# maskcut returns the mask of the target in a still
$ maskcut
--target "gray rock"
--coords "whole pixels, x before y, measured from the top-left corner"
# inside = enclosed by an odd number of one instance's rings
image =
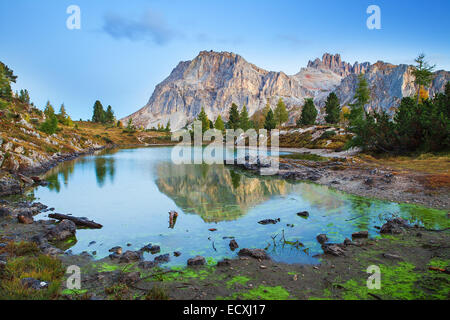
[[[188,259],[187,264],[189,266],[194,266],[205,265],[206,263],[206,261],[204,257],[200,256],[196,256],[196,257]]]
[[[253,249],[243,248],[245,249],[241,249],[238,253],[239,256],[248,256],[256,259],[265,260],[270,260],[270,258],[264,249]]]
[[[49,283],[32,278],[24,278],[20,280],[22,284],[25,288],[30,288],[36,290],[40,290],[46,288],[48,288],[49,284]]]
[[[316,238],[319,243],[322,244],[324,244],[327,240],[328,242],[328,236],[327,238],[326,234],[319,234]]]
[[[127,263],[139,261],[142,259],[142,254],[139,252],[131,251],[127,251],[119,257],[119,262],[123,263]]]
[[[345,250],[338,244],[323,244],[322,246],[322,250],[323,250],[325,254],[329,254],[335,256],[341,256],[345,255]]]
[[[158,256],[154,258],[155,263],[166,263],[170,261],[170,254],[164,254],[159,256]]]
[[[50,241],[51,240],[61,241],[71,237],[75,236],[76,231],[76,227],[75,223],[69,220],[62,220],[61,222],[54,226],[50,227],[47,233],[47,237]]]
[[[114,247],[110,249],[109,248],[109,252],[110,252],[120,255],[122,254],[122,249],[123,251],[122,247],[118,246]]]
[[[393,219],[388,221],[381,227],[380,232],[380,233],[385,234],[400,234],[404,232],[404,229],[409,228],[407,221],[401,218],[395,218]]]
[[[11,210],[8,210],[10,209],[4,207],[0,207],[0,218],[10,217],[12,214]]]
[[[237,250],[235,249],[239,248],[239,246],[237,242],[233,239],[231,240],[230,241],[229,246],[232,251]]]

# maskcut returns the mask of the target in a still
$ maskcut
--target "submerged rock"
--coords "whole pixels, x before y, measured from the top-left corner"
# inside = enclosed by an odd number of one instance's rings
[[[258,223],[263,225],[272,224],[278,224],[276,223],[280,222],[280,218],[276,219],[267,219],[259,221]]]
[[[297,214],[298,216],[306,218],[309,217],[309,212],[307,211],[301,211],[303,212],[298,212]]]
[[[264,249],[253,249],[243,248],[245,249],[241,249],[238,253],[239,256],[248,256],[256,259],[265,260],[269,260],[270,258]]]
[[[204,257],[200,256],[196,256],[196,257],[188,259],[187,264],[189,266],[194,266],[205,265],[206,263],[206,261]]]

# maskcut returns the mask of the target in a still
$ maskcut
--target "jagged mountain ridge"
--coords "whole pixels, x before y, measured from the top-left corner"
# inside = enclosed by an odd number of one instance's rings
[[[241,108],[245,104],[249,110],[250,115],[262,108],[269,102],[273,108],[280,97],[284,100],[288,108],[291,124],[297,119],[306,98],[313,98],[319,110],[323,108],[326,98],[330,92],[336,92],[342,105],[352,103],[358,74],[365,73],[372,91],[372,98],[368,108],[379,108],[387,110],[397,106],[402,97],[414,94],[415,90],[411,66],[403,64],[398,66],[380,61],[374,64],[367,62],[350,64],[342,60],[339,54],[332,55],[325,52],[322,58],[311,61],[295,75],[288,75],[283,72],[268,71],[248,62],[238,54],[227,52],[201,51],[193,60],[180,62],[167,78],[156,87],[148,103],[138,111],[123,119],[125,123],[131,118],[135,126],[147,128],[155,127],[159,124],[165,125],[170,120],[172,131],[181,128],[193,121],[203,106],[210,119],[215,120],[219,114],[227,120],[229,106],[234,102]],[[430,94],[442,91],[446,82],[450,80],[450,73],[446,71],[438,71],[430,89]]]

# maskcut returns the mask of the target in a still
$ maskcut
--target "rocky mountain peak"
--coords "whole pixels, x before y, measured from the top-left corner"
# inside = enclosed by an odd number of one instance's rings
[[[323,69],[331,70],[333,72],[341,76],[341,77],[345,77],[351,74],[356,74],[365,73],[370,66],[370,62],[365,62],[360,65],[357,61],[352,65],[349,63],[342,60],[340,54],[333,54],[325,53],[320,61],[319,57],[313,61],[309,61],[307,66],[308,68]]]
[[[246,105],[250,115],[263,108],[268,103],[274,108],[279,98],[283,99],[288,109],[290,118],[289,123],[293,124],[299,116],[306,98],[313,98],[316,107],[320,110],[330,92],[336,92],[342,105],[352,103],[358,80],[356,75],[364,73],[372,91],[372,96],[368,107],[389,110],[397,106],[402,97],[409,96],[415,93],[414,77],[408,65],[394,65],[380,61],[372,64],[368,62],[351,64],[342,60],[341,55],[325,53],[322,58],[311,61],[294,76],[281,72],[268,71],[248,62],[240,55],[230,52],[201,51],[193,60],[180,62],[167,78],[157,85],[147,104],[138,111],[123,119],[126,124],[130,118],[137,127],[150,128],[165,125],[170,121],[172,130],[177,130],[191,123],[198,115],[202,107],[213,122],[219,114],[225,121],[228,117],[228,110],[233,102],[241,108]],[[450,80],[450,72],[438,72],[429,90],[431,95],[442,90],[446,82]]]

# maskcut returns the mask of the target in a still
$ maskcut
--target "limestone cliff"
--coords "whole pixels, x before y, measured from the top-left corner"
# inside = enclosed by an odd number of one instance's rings
[[[322,58],[311,61],[295,75],[288,75],[282,72],[267,71],[248,62],[242,57],[234,53],[226,52],[202,51],[193,60],[181,62],[164,81],[157,85],[149,101],[142,109],[123,119],[125,123],[131,118],[135,126],[147,128],[155,127],[159,124],[165,125],[170,120],[172,130],[178,129],[192,122],[203,106],[210,119],[215,120],[219,114],[226,120],[228,116],[228,109],[234,101],[241,109],[245,103],[251,115],[269,102],[273,108],[280,97],[284,100],[288,108],[291,124],[297,119],[306,98],[313,98],[319,110],[323,107],[328,93],[335,91],[343,105],[351,103],[357,83],[357,74],[365,73],[372,91],[372,99],[367,108],[380,108],[388,110],[397,106],[402,97],[414,94],[415,90],[413,81],[412,68],[406,65],[394,65],[382,62],[371,64],[367,62],[350,64],[342,60],[339,54],[334,55],[324,54]],[[430,95],[443,90],[446,82],[450,80],[450,73],[446,71],[438,71],[430,89]]]

